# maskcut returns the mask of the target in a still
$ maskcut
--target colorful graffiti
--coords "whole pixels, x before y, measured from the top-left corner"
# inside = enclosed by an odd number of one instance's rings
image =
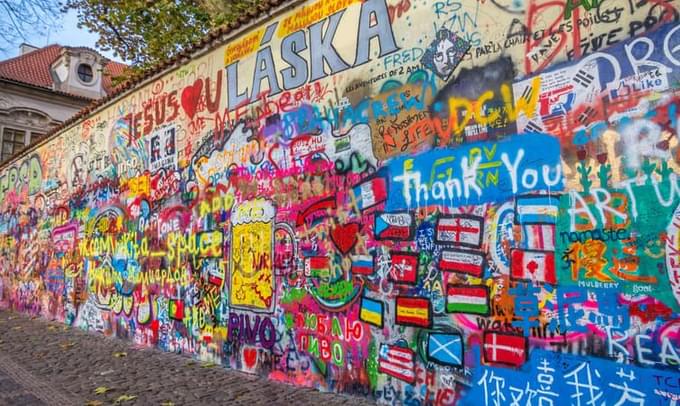
[[[675,405],[680,397],[680,144],[678,140],[680,45],[679,9],[674,1],[597,1],[311,0],[279,12],[223,45],[124,94],[0,170],[0,305],[71,325],[297,385],[364,396],[388,405]]]

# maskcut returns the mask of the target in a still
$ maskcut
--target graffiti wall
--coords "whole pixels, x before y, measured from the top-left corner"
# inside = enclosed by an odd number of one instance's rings
[[[310,0],[277,13],[213,49],[129,91],[44,144],[0,169],[0,296],[2,305],[85,329],[297,385],[364,396],[389,405],[675,405],[680,397],[680,150],[678,139],[680,48],[679,3],[665,0],[436,0]]]

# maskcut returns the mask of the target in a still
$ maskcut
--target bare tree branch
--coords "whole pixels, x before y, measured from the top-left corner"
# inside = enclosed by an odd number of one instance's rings
[[[1,0],[0,3],[5,12],[0,13],[0,51],[6,51],[17,46],[19,41],[26,41],[31,35],[42,34],[46,30],[57,27],[59,24],[61,17],[59,0]]]

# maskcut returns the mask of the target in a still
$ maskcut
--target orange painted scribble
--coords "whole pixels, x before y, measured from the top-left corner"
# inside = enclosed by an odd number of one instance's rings
[[[585,273],[584,277],[588,279],[594,279],[603,282],[613,282],[612,278],[604,273],[604,269],[608,262],[604,257],[607,247],[603,241],[595,240],[589,240],[587,244],[579,242],[572,244],[570,251],[566,255],[571,267],[572,280],[576,281],[580,279],[579,277],[581,269],[585,269]]]

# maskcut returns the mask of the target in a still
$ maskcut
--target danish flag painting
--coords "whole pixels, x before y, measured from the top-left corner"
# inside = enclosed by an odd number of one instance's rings
[[[518,367],[525,363],[527,358],[527,339],[523,336],[511,334],[494,332],[485,332],[483,339],[483,348],[484,360],[488,363],[498,363]]]

